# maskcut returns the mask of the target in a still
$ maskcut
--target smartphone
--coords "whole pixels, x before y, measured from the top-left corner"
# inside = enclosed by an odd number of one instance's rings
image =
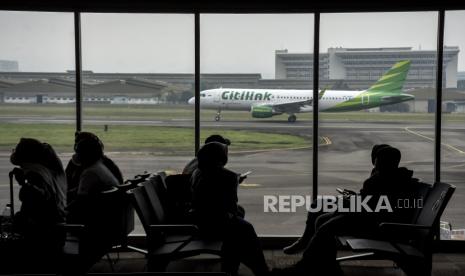
[[[248,171],[239,175],[241,176],[239,177],[243,178],[247,176],[252,173],[252,171]]]

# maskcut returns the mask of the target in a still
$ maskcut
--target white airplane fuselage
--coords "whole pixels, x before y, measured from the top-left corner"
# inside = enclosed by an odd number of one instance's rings
[[[309,101],[309,104],[300,106],[298,113],[312,112],[313,108],[311,102],[313,99],[313,94],[312,90],[273,89],[236,89],[221,88],[217,89],[212,89],[201,91],[200,106],[205,109],[228,110],[251,111],[252,107],[256,106],[273,105],[296,102]],[[350,91],[326,90],[323,97],[319,101],[319,110],[323,111],[336,105],[351,99],[358,95],[364,91]],[[189,104],[195,104],[194,98],[190,98]]]

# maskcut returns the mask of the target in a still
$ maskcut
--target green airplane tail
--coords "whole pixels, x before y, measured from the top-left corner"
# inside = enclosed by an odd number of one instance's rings
[[[393,65],[391,69],[384,74],[379,80],[366,91],[369,92],[380,92],[392,94],[401,94],[403,85],[407,77],[408,72],[410,68],[411,60],[404,60],[397,63]]]

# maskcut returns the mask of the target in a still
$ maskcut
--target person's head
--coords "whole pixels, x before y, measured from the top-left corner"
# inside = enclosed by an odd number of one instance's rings
[[[211,142],[202,146],[198,152],[197,157],[198,161],[198,165],[201,170],[208,169],[222,168],[227,164],[228,158],[228,154],[227,145],[217,142]]]
[[[11,163],[15,165],[20,166],[26,163],[39,163],[45,152],[43,143],[36,139],[30,138],[21,138],[19,142],[13,150],[10,159]]]
[[[93,133],[90,132],[78,131],[76,132],[75,133],[75,142],[74,146],[76,147],[76,146],[81,140],[90,139],[97,140],[100,145],[103,152],[104,147],[103,143],[98,137],[98,136]]]
[[[398,168],[400,160],[401,160],[401,155],[400,151],[396,148],[389,146],[390,147],[385,147],[379,150],[376,156],[375,164],[375,168],[381,173],[389,172],[393,171]]]
[[[221,136],[222,135],[215,134],[214,135],[210,135],[210,136],[206,138],[205,143],[206,144],[213,142],[218,142],[228,146],[231,144],[230,140]]]
[[[76,154],[73,156],[74,162],[83,165],[90,165],[101,159],[103,156],[103,152],[104,148],[103,144],[99,138],[95,134],[88,132],[80,132],[76,133],[74,150]]]
[[[390,145],[386,144],[375,144],[372,149],[371,154],[371,158],[372,164],[374,167],[376,159],[376,158],[379,151],[383,148],[390,147]]]

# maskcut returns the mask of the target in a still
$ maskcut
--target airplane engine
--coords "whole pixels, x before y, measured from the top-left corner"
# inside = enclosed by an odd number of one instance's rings
[[[281,114],[274,111],[272,107],[268,106],[252,106],[251,111],[252,117],[255,118],[267,118],[272,117],[272,116]]]
[[[306,105],[301,107],[300,108],[300,112],[311,112],[313,111],[313,107],[310,105]]]

